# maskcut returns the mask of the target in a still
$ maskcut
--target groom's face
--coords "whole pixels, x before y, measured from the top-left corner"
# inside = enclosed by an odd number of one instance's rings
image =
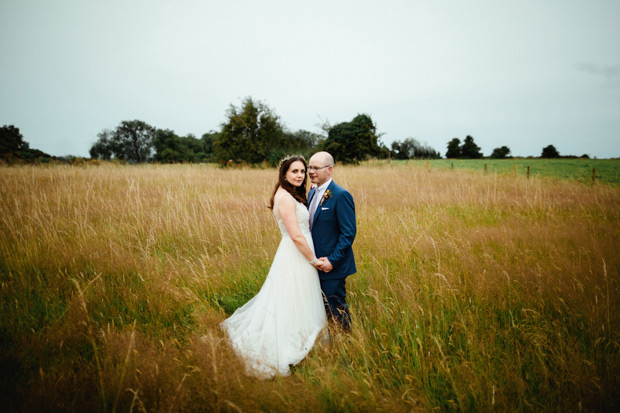
[[[310,179],[312,183],[319,186],[326,182],[331,176],[333,166],[327,166],[322,158],[320,157],[313,156],[310,160],[308,164],[308,170]]]

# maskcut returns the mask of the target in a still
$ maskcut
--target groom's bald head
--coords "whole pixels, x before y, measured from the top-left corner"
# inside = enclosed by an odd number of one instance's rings
[[[334,163],[333,157],[328,152],[322,151],[314,154],[310,159],[308,163],[308,167],[309,175],[311,180],[313,184],[321,185],[330,179]]]
[[[327,152],[323,151],[322,151],[315,153],[310,159],[310,161],[315,160],[320,163],[324,166],[333,166],[334,164],[334,160],[332,156],[332,155]]]

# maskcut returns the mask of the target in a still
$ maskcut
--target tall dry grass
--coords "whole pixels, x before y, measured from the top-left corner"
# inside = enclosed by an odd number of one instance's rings
[[[620,190],[614,187],[462,171],[438,170],[426,166],[382,165],[336,168],[335,179],[352,193],[356,201],[358,230],[355,248],[359,273],[347,280],[354,325],[351,335],[335,335],[331,347],[315,349],[290,377],[264,381],[248,378],[218,329],[218,323],[259,290],[279,241],[279,232],[266,204],[275,179],[275,170],[249,169],[225,170],[210,166],[124,166],[105,164],[100,166],[8,167],[0,168],[0,279],[2,288],[0,338],[0,398],[12,410],[217,411],[489,410],[611,410],[618,407],[619,370]]]

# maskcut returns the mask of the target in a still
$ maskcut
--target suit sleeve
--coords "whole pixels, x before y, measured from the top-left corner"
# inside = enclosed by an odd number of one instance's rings
[[[334,250],[327,258],[334,267],[337,268],[345,258],[346,254],[351,248],[356,235],[356,226],[355,207],[353,198],[349,192],[346,191],[342,192],[337,201],[336,216],[338,221],[340,234],[338,241]]]

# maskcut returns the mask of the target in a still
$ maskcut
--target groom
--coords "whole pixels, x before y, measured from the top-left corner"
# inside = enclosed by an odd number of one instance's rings
[[[356,268],[352,246],[356,233],[356,222],[354,201],[350,193],[338,185],[331,179],[334,163],[333,157],[328,152],[318,152],[311,157],[308,166],[309,175],[312,183],[317,186],[309,192],[309,203],[310,225],[316,256],[325,259],[324,264],[318,268],[321,287],[326,301],[325,306],[329,318],[338,323],[346,332],[350,331],[351,318],[346,301],[346,277],[355,273]]]

